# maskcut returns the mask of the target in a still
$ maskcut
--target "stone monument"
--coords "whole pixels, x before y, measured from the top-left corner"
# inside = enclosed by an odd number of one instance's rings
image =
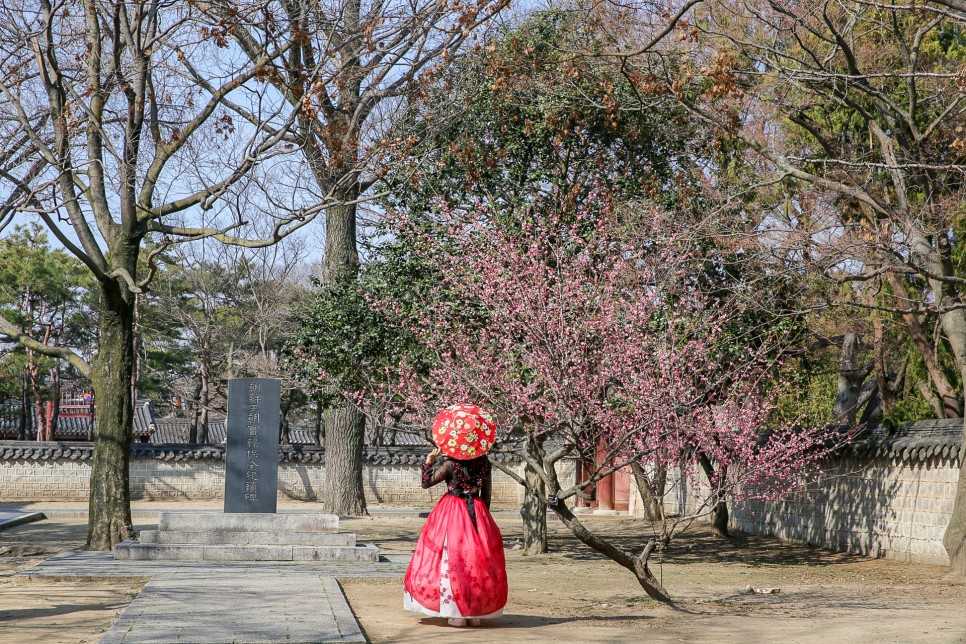
[[[299,561],[339,561],[374,562],[379,560],[379,549],[372,545],[357,543],[355,533],[339,532],[339,518],[334,515],[306,512],[276,512],[279,453],[280,381],[271,379],[247,378],[229,381],[224,512],[159,512],[158,530],[141,530],[138,541],[125,541],[115,547],[115,559],[144,560]]]
[[[275,513],[277,505],[277,488],[279,453],[280,381],[274,379],[246,378],[229,381],[228,393],[227,436],[224,513]]]

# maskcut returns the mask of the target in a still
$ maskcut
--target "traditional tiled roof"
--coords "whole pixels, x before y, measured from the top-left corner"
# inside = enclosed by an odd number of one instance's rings
[[[60,414],[53,434],[55,440],[85,440],[89,438],[93,430],[93,418],[85,415]],[[151,427],[154,420],[150,402],[145,400],[140,400],[135,404],[133,429],[136,440],[147,439],[151,433]],[[18,424],[18,416],[9,413],[0,415],[0,439],[16,439]],[[37,416],[35,406],[31,406],[33,417]],[[33,429],[31,433],[37,431]]]
[[[841,454],[863,458],[886,457],[907,461],[919,462],[934,458],[957,460],[961,442],[963,419],[947,419],[906,423],[894,429],[874,425],[859,433],[855,441],[841,450]],[[92,453],[92,443],[85,442],[0,441],[0,459],[21,459],[42,460],[64,458],[75,460],[88,460]],[[132,458],[154,458],[168,461],[224,459],[224,444],[188,445],[176,441],[165,443],[133,443]],[[372,446],[366,448],[364,458],[367,463],[383,465],[417,464],[423,459],[430,446],[422,437],[414,434],[405,434],[408,444],[393,446]],[[324,463],[325,449],[309,444],[281,445],[280,462]],[[180,419],[157,419],[154,426],[159,429],[167,422],[178,421],[187,430],[187,421]],[[213,441],[218,435],[210,430],[219,424],[217,420],[209,426],[209,438]],[[512,459],[512,456],[496,453],[491,456],[496,460]],[[162,434],[156,431],[151,438],[178,435]],[[367,441],[375,442],[373,433],[367,432]],[[224,419],[219,426],[224,432]]]
[[[923,461],[930,458],[957,459],[961,444],[964,419],[938,419],[905,423],[895,428],[881,426],[872,426],[861,432],[855,441],[842,450],[844,454],[866,457],[889,457],[907,461]]]
[[[30,441],[0,441],[0,460],[52,460],[64,458],[82,461],[90,460],[93,453],[93,444],[88,442],[41,443]],[[132,459],[155,459],[167,461],[200,460],[223,460],[225,453],[225,446],[160,445],[136,443],[132,447]],[[426,458],[427,447],[380,447],[367,449],[364,454],[365,462],[376,465],[417,465]],[[297,445],[282,445],[280,449],[280,462],[309,463],[324,463],[325,449],[320,447]],[[499,461],[516,461],[512,455],[494,454],[493,459]]]
[[[150,443],[158,444],[188,443],[190,428],[190,420],[182,418],[159,418],[154,420]],[[392,436],[387,428],[379,432],[367,427],[366,431],[365,444],[372,445],[383,444],[394,438],[394,444],[400,446],[428,446],[429,444],[422,436],[412,432],[398,431]],[[293,423],[289,429],[289,443],[293,445],[314,445],[314,428],[308,425]],[[226,443],[226,423],[224,417],[215,417],[208,421],[208,444],[218,445]]]

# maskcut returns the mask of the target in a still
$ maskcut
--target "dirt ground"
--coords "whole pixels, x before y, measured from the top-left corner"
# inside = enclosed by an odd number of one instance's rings
[[[76,644],[96,642],[138,593],[143,583],[138,580],[101,580],[27,581],[13,577],[16,572],[30,567],[59,552],[81,548],[86,538],[86,521],[81,518],[41,521],[0,532],[0,644]]]
[[[437,619],[424,619],[401,608],[401,581],[342,580],[343,588],[358,619],[373,642],[748,642],[817,643],[944,642],[966,644],[966,584],[943,581],[945,568],[833,554],[768,538],[740,535],[735,544],[721,543],[700,527],[684,535],[664,556],[653,560],[653,568],[677,602],[674,608],[649,600],[630,573],[591,552],[566,534],[562,525],[551,520],[551,555],[528,557],[512,547],[521,537],[521,521],[513,515],[501,514],[496,516],[506,539],[510,597],[504,616],[479,628],[456,630]],[[52,583],[22,582],[11,575],[57,552],[80,547],[86,533],[83,519],[51,519],[0,532],[0,579],[0,643],[93,643],[140,589],[137,581],[82,580]],[[371,519],[343,520],[343,529],[357,532],[361,540],[376,542],[386,554],[409,554],[425,519],[383,514]],[[639,549],[645,524],[622,516],[587,519],[590,526],[628,548]],[[743,594],[745,588],[780,589],[778,594]]]
[[[552,520],[551,554],[530,558],[511,548],[506,552],[510,594],[504,616],[477,629],[453,630],[444,620],[425,618],[402,610],[400,583],[343,582],[344,590],[365,631],[373,642],[711,642],[854,643],[966,642],[966,584],[944,582],[945,568],[841,555],[761,537],[740,534],[733,545],[722,542],[700,527],[684,535],[653,567],[677,603],[673,608],[650,600],[628,571],[586,549],[572,538],[562,525]],[[422,523],[420,519],[345,520],[344,526],[379,544],[386,552],[410,552]],[[628,549],[639,550],[646,525],[637,519],[602,517],[586,520],[593,530],[606,534]],[[522,538],[520,520],[502,514],[497,518],[508,546]],[[781,589],[779,594],[742,594],[747,585],[759,589]]]

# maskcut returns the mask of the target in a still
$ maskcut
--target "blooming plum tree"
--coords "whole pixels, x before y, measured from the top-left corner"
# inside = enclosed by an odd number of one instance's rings
[[[523,486],[544,488],[549,506],[579,540],[630,570],[651,598],[670,602],[670,596],[648,567],[649,556],[693,520],[711,512],[723,498],[780,497],[795,489],[806,466],[815,464],[840,440],[822,429],[761,430],[770,408],[768,378],[779,336],[763,337],[737,348],[728,327],[743,313],[737,305],[705,297],[695,276],[697,254],[664,214],[656,211],[634,226],[625,226],[604,193],[597,193],[575,215],[541,210],[538,205],[514,216],[498,215],[483,207],[467,210],[440,209],[434,223],[401,215],[393,221],[392,230],[439,279],[417,302],[405,302],[406,325],[423,346],[423,364],[411,365],[403,356],[383,378],[356,394],[359,399],[426,427],[439,407],[470,400],[491,410],[501,429],[499,449],[520,455],[537,475],[539,482],[502,467]],[[569,508],[566,500],[588,495],[602,478],[630,464],[641,485],[650,485],[648,472],[675,467],[691,473],[703,465],[713,465],[693,511],[673,518],[662,514],[660,533],[649,538],[640,555],[628,552],[590,531]],[[565,482],[558,474],[558,464],[569,456],[591,465],[585,481]],[[373,306],[390,317],[402,310],[391,294],[373,300]]]

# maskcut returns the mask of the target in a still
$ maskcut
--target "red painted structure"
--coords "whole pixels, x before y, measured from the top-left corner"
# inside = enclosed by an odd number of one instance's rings
[[[630,500],[632,476],[629,465],[602,478],[597,484],[593,500],[587,501],[578,497],[577,507],[588,507],[598,510],[607,511],[611,510],[628,511]],[[577,477],[582,483],[588,479],[588,468],[578,460],[577,467]],[[600,452],[597,458],[602,460],[606,455]]]

